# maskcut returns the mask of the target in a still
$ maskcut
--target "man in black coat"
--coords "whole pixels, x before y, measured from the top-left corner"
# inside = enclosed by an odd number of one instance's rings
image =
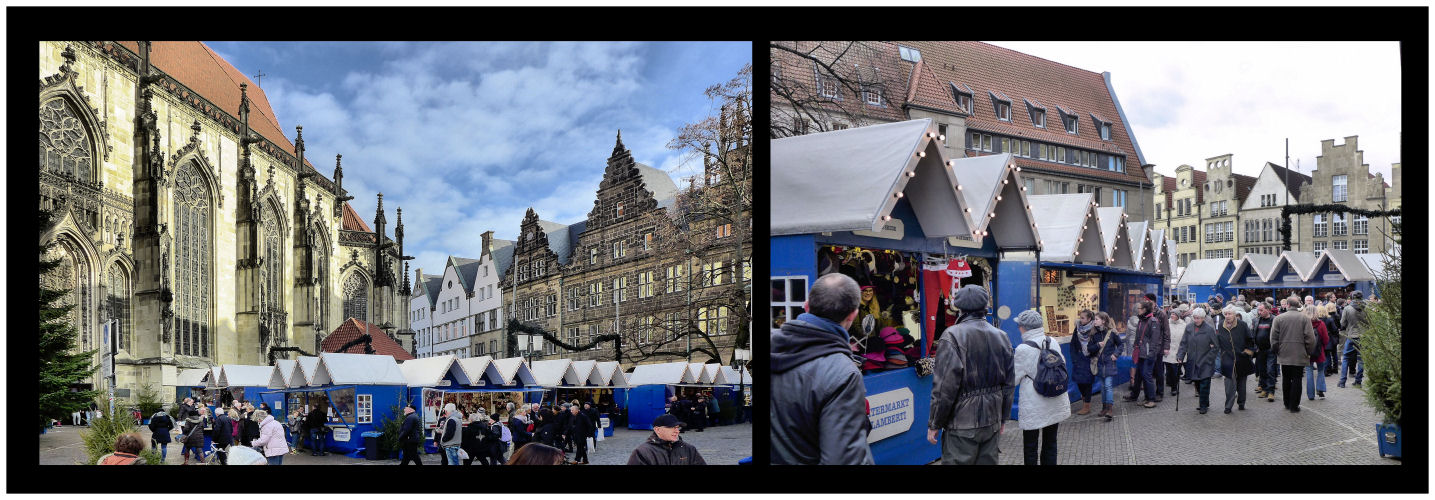
[[[583,405],[583,414],[589,418],[595,432],[588,435],[595,436],[596,431],[601,428],[601,419],[600,414],[596,408],[594,408],[591,402],[585,402]],[[595,441],[594,449],[596,452],[596,436]]]
[[[679,435],[682,424],[677,418],[670,414],[662,414],[653,421],[653,433],[631,453],[627,465],[707,465],[695,447],[681,440]],[[865,434],[863,438],[865,445]]]
[[[708,405],[704,396],[698,396],[695,402],[689,407],[690,421],[695,428],[694,432],[702,432],[705,428],[708,418]]]
[[[406,465],[411,461],[416,465],[423,465],[418,453],[418,448],[423,442],[423,427],[414,405],[410,403],[404,408],[405,418],[399,432],[399,441],[402,447],[402,459],[399,465]]]
[[[572,451],[571,442],[571,437],[567,435],[571,420],[569,406],[566,402],[557,409],[557,411],[554,416],[553,423],[551,430],[553,446],[565,451]]]
[[[327,455],[326,451],[325,434],[328,430],[326,425],[328,421],[327,407],[319,407],[311,410],[309,414],[306,418],[306,425],[313,443],[311,456],[316,456]]]
[[[569,423],[567,433],[572,444],[575,449],[574,462],[588,464],[587,447],[587,438],[594,436],[594,428],[591,422],[587,416],[580,414],[580,409],[576,406],[570,406]]]
[[[212,441],[216,449],[216,454],[222,466],[227,464],[227,455],[228,447],[233,444],[233,440],[232,433],[235,423],[224,411],[218,411],[213,423],[212,434]]]
[[[860,299],[860,288],[853,279],[839,273],[821,276],[812,286],[806,305],[807,312],[789,320],[771,334],[771,394],[775,394],[770,410],[770,459],[772,464],[843,465],[874,464],[867,438],[870,423],[866,414],[865,390],[861,373],[855,364],[848,342],[848,328],[856,318]]]

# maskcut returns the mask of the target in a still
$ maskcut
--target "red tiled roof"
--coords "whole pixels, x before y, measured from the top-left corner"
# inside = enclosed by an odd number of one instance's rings
[[[247,94],[251,102],[249,124],[252,130],[292,154],[295,146],[286,136],[262,89],[203,43],[195,41],[156,41],[151,44],[150,56],[151,64],[237,119],[241,100],[240,83],[248,84]],[[139,53],[138,43],[134,41],[119,41],[118,43],[135,54]],[[312,163],[306,159],[305,163],[312,167]]]
[[[935,109],[954,115],[965,115],[966,113],[957,108],[954,97],[949,91],[949,84],[938,80],[930,67],[926,65],[924,61],[918,61],[913,67],[907,97],[907,104]]]
[[[376,354],[393,356],[397,360],[407,360],[416,359],[413,355],[406,351],[394,340],[378,327],[354,318],[349,318],[321,342],[321,352],[337,353],[339,348],[356,339],[366,332],[371,336],[371,346]],[[361,354],[365,353],[363,344],[358,344],[349,348],[345,353]]]
[[[897,42],[920,49],[923,60],[939,81],[964,83],[974,90],[973,114],[967,118],[967,126],[972,129],[1046,141],[1099,151],[1126,155],[1128,167],[1124,175],[1129,183],[1146,182],[1135,153],[1135,147],[1125,128],[1102,75],[1015,51],[980,42],[919,42]],[[1036,128],[1017,105],[1012,107],[1012,122],[998,120],[994,114],[990,92],[1002,92],[1020,104],[1022,98],[1038,101],[1048,108],[1047,128]],[[1059,115],[1051,110],[1058,106],[1072,111],[1080,121],[1077,135],[1066,134]],[[1091,117],[1092,113],[1111,121],[1111,141],[1102,140]]]
[[[1205,171],[1194,168],[1192,170],[1192,185],[1195,189],[1196,193],[1195,199],[1197,204],[1204,204],[1204,185],[1207,181],[1207,175]]]
[[[1082,167],[1020,157],[1013,158],[1017,165],[1024,169],[1095,177],[1121,183],[1133,182],[1132,178],[1126,173],[1112,171],[1098,168]],[[982,156],[987,154],[978,154]]]
[[[1172,200],[1172,194],[1176,188],[1176,180],[1174,176],[1163,176],[1163,191],[1165,194],[1166,206],[1170,208]]]
[[[899,48],[892,42],[810,41],[774,41],[774,45],[786,47],[820,60],[838,70],[849,72],[843,75],[854,83],[870,78],[874,67],[889,100],[901,100],[909,94],[911,63],[901,60]],[[800,96],[818,96],[817,83],[818,67],[811,60],[784,50],[771,48],[772,66],[782,79],[794,87]],[[908,119],[899,103],[889,102],[884,106],[865,104],[859,94],[844,87],[839,89],[842,110],[885,121],[904,121]],[[784,103],[773,90],[773,106],[779,106]],[[829,111],[838,111],[836,105]]]
[[[343,208],[342,229],[352,231],[374,232],[354,210],[348,202],[344,202]]]
[[[1256,181],[1256,177],[1233,173],[1235,180],[1235,184],[1238,204],[1243,203],[1252,189]]]

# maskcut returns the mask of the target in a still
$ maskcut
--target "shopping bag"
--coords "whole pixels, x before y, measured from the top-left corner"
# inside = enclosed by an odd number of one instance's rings
[[[594,437],[588,437],[584,439],[586,439],[587,446],[589,449],[593,449],[597,446],[595,444]]]
[[[600,442],[604,440],[604,433],[603,429],[600,428],[595,431],[596,436],[596,440]]]

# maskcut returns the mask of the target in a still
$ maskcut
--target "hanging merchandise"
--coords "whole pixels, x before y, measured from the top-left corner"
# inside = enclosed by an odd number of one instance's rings
[[[908,364],[905,352],[900,346],[907,343],[901,337],[885,333],[892,330],[920,331],[918,273],[922,266],[914,257],[899,251],[858,247],[823,246],[818,249],[818,268],[821,275],[836,272],[849,276],[861,287],[859,311],[848,332],[852,350],[861,360],[860,365],[863,370],[879,370],[901,368]],[[917,337],[907,334],[914,344]],[[889,341],[898,342],[894,347]]]

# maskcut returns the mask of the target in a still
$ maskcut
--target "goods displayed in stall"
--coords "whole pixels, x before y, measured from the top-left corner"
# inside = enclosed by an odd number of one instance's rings
[[[991,290],[992,269],[990,262],[986,258],[961,255],[954,257],[943,255],[927,254],[924,259],[923,270],[924,289],[927,293],[926,312],[933,321],[926,322],[925,349],[929,356],[932,348],[945,330],[956,322],[960,312],[951,304],[951,298],[957,289],[969,284],[975,284]],[[993,303],[989,299],[988,308],[993,308]]]
[[[1041,311],[1047,324],[1045,329],[1048,335],[1055,337],[1069,336],[1075,331],[1078,313],[1083,310],[1099,311],[1100,301],[1100,274],[1061,269],[1044,268],[1041,271]]]
[[[849,329],[849,338],[853,351],[862,358],[861,369],[871,371],[904,368],[921,356],[916,343],[920,335],[919,288],[919,260],[912,254],[891,250],[838,246],[823,246],[818,250],[819,274],[840,273],[853,278],[861,288],[861,300],[857,317]]]

